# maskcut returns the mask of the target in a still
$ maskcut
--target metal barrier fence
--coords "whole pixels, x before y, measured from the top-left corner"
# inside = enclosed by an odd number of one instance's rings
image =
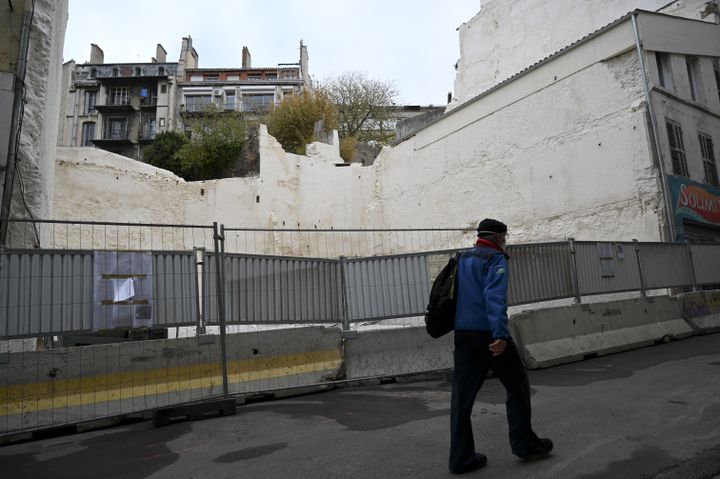
[[[333,332],[421,325],[432,281],[450,257],[472,242],[472,230],[282,230],[225,228],[216,224],[191,226],[49,221],[14,221],[10,229],[10,247],[0,251],[0,433],[35,429],[231,394],[328,381],[342,373],[342,360]],[[510,245],[509,304],[517,305],[558,299],[619,292],[720,285],[720,245],[622,242],[570,242]],[[110,344],[77,347],[103,341]]]

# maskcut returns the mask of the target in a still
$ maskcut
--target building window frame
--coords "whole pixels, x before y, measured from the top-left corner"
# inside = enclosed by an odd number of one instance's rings
[[[123,117],[111,117],[107,119],[105,132],[104,139],[115,140],[120,140],[128,138],[128,119]]]
[[[720,184],[718,177],[717,165],[715,160],[714,143],[711,135],[702,132],[698,132],[698,138],[700,145],[701,156],[703,161],[705,176],[705,182],[719,188]]]
[[[674,91],[674,84],[672,71],[670,54],[665,52],[655,52],[655,56],[659,81],[660,86],[670,91]]]
[[[242,95],[243,112],[259,114],[269,112],[271,105],[274,105],[275,97],[274,93],[247,93]]]
[[[110,105],[122,105],[122,106],[130,104],[130,87],[112,87],[110,90]]]
[[[85,90],[85,104],[84,113],[87,115],[93,115],[97,113],[96,107],[97,94],[97,90]]]
[[[703,102],[703,89],[699,61],[697,57],[691,56],[686,56],[685,59],[691,99],[696,102]]]
[[[684,145],[682,127],[679,123],[668,118],[666,118],[666,127],[668,138],[673,174],[689,178],[689,173]]]
[[[720,58],[714,58],[713,61],[713,66],[714,74],[716,85],[716,89],[718,97],[718,102],[720,102]]]
[[[207,94],[185,95],[185,110],[188,112],[193,112],[200,113],[206,111],[212,103],[212,95],[209,93],[205,93]]]
[[[86,146],[93,146],[92,140],[96,139],[95,138],[96,124],[95,122],[83,122],[82,127],[81,146],[85,147]]]
[[[236,110],[237,105],[236,96],[236,92],[233,90],[229,91],[225,91],[225,110],[229,111],[233,111]]]

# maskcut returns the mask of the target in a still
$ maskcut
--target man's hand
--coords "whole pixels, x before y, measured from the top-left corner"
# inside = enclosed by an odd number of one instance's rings
[[[489,345],[490,352],[491,350],[493,356],[497,356],[501,355],[504,351],[507,345],[506,341],[502,339],[498,339]]]

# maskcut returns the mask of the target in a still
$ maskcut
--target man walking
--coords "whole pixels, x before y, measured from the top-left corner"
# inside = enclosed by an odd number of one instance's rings
[[[550,439],[541,439],[533,432],[531,424],[531,402],[528,378],[516,347],[510,336],[507,316],[508,256],[503,249],[506,242],[507,228],[505,224],[493,219],[485,219],[479,223],[477,244],[473,252],[463,253],[459,259],[457,278],[457,307],[455,325],[454,377],[451,404],[451,440],[449,462],[450,472],[457,473],[470,472],[486,465],[487,459],[485,455],[475,451],[471,419],[473,405],[489,369],[493,370],[505,387],[507,395],[506,406],[511,449],[514,454],[525,460],[535,460],[546,456],[554,449]]]

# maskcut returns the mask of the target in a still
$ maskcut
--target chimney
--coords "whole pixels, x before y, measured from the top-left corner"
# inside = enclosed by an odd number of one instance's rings
[[[104,53],[102,49],[96,44],[91,44],[90,64],[104,64]]]
[[[242,53],[242,68],[244,69],[248,69],[252,68],[251,65],[251,55],[248,48],[245,46],[243,46]]]
[[[166,51],[161,44],[158,43],[156,47],[156,54],[155,58],[158,63],[166,63],[167,53]]]
[[[197,52],[192,46],[192,38],[190,36],[182,38],[182,43],[178,67],[178,76],[183,77],[187,69],[194,69],[198,67],[199,58]]]

